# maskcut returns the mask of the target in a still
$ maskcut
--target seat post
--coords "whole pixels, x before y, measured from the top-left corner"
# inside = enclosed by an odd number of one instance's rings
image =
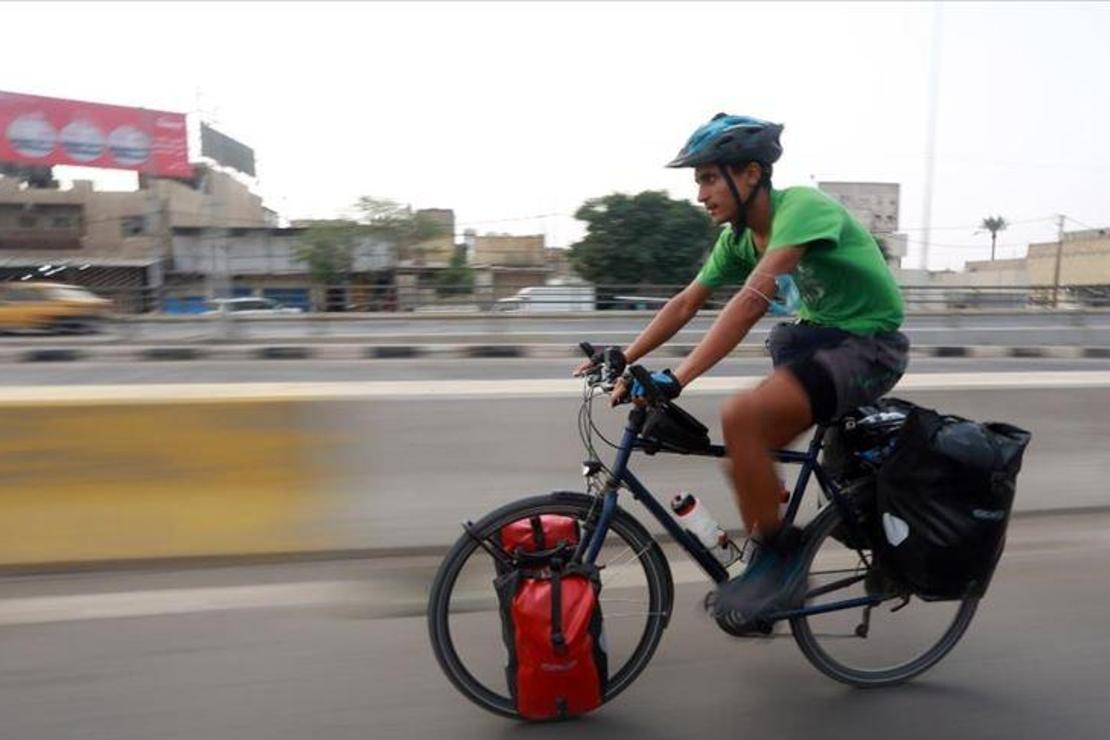
[[[817,424],[814,430],[814,433],[809,446],[808,453],[810,456],[815,458],[822,446],[824,437],[828,428],[827,424]]]

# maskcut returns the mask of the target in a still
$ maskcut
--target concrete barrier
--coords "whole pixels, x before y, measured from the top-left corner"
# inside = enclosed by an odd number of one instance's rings
[[[300,404],[267,401],[178,403],[161,401],[129,403],[91,400],[56,403],[25,403],[0,405],[0,565],[101,560],[123,560],[293,551],[328,545],[311,539],[304,530],[305,515],[320,503],[314,499],[310,449],[316,441],[305,437]]]
[[[383,381],[356,383],[288,383],[0,388],[0,566],[10,569],[175,558],[211,558],[391,552],[443,547],[460,535],[459,524],[513,499],[557,489],[581,490],[580,466],[584,453],[575,428],[581,385],[572,379],[531,380]],[[1104,452],[1110,429],[1110,372],[910,374],[894,395],[975,419],[1007,420],[1034,432],[1019,484],[1018,512],[1110,506],[1110,460]],[[635,472],[660,497],[686,488],[702,496],[724,525],[734,529],[739,523],[716,460],[658,456],[634,459]],[[756,382],[756,378],[707,377],[686,391],[681,404],[709,424],[718,440],[717,409],[727,394]],[[604,435],[615,440],[625,415],[599,404],[594,417]],[[624,505],[642,514],[629,499]]]
[[[429,359],[483,359],[510,358],[543,359],[581,356],[581,351],[575,344],[517,342],[500,343],[366,344],[342,343],[316,344],[244,344],[232,346],[210,345],[89,345],[78,348],[64,347],[45,347],[33,349],[0,346],[0,362],[73,362],[86,361],[109,362],[281,360],[285,361]],[[1069,345],[1019,346],[991,345],[914,345],[910,346],[912,356],[948,358],[989,358],[1110,359],[1110,347]],[[730,353],[731,357],[764,357],[767,353],[762,343],[740,345]],[[673,342],[658,351],[670,357],[684,357],[694,348],[695,344]]]

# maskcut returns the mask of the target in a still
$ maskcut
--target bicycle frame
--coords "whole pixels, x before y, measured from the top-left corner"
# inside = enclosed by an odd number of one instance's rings
[[[628,466],[632,452],[647,447],[640,437],[646,412],[641,407],[630,412],[609,478],[604,489],[602,510],[584,555],[584,561],[593,564],[596,560],[616,509],[618,491],[622,485],[630,490],[634,499],[641,503],[673,538],[717,585],[729,580],[728,572],[700,541],[685,530],[643,484],[633,475]],[[793,524],[811,476],[815,477],[822,491],[839,510],[850,529],[858,526],[854,515],[845,503],[838,487],[827,475],[817,459],[827,428],[819,424],[807,449],[803,452],[791,450],[773,450],[772,455],[777,462],[801,465],[784,517],[784,526]],[[814,614],[880,603],[884,599],[877,595],[779,613],[771,616],[777,619]],[[711,445],[706,453],[697,453],[702,456],[720,458],[727,456],[727,450],[721,445]]]

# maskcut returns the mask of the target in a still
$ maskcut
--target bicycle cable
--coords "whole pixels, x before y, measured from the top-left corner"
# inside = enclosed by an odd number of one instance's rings
[[[619,449],[618,446],[606,438],[597,427],[592,418],[592,407],[594,399],[602,393],[596,389],[593,389],[588,402],[588,407],[587,418],[592,430],[606,445],[615,450]]]
[[[616,448],[613,444],[600,433],[592,419],[592,403],[599,391],[594,387],[587,385],[583,393],[583,398],[578,417],[578,430],[580,438],[591,462],[596,463],[601,471],[612,477],[612,471],[602,462],[593,442],[593,434],[596,433],[600,437],[610,446]]]

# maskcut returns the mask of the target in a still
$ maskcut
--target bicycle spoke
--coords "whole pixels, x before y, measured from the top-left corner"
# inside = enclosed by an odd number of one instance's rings
[[[630,565],[634,562],[639,562],[645,552],[650,549],[652,543],[648,542],[639,552],[635,552],[632,557],[618,565],[613,565],[613,561],[610,561],[603,566],[603,574],[607,571],[611,573],[617,573],[611,579],[603,579],[603,585],[607,588],[611,588],[630,573],[635,572],[631,567],[624,570],[618,570]],[[625,551],[632,552],[631,548],[627,548],[619,554],[622,558]]]
[[[635,560],[639,560],[642,555],[650,548],[650,543],[638,552],[633,551],[631,547],[625,547],[621,552],[599,567],[606,569],[615,570],[630,564]],[[631,553],[631,557],[625,558],[626,553]]]

